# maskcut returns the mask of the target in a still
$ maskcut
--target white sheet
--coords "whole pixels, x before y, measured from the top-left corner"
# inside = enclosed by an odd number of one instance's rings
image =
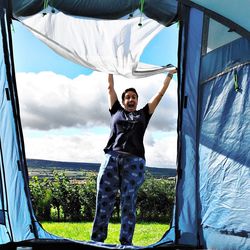
[[[109,73],[122,75],[129,78],[138,78],[160,73],[168,70],[168,68],[141,64],[139,62],[140,56],[146,46],[153,37],[165,27],[153,20],[139,13],[135,14],[133,18],[124,18],[116,20],[106,20],[66,15],[56,10],[52,14],[50,6],[45,10],[32,16],[19,18],[19,20],[41,40],[56,52],[66,58],[74,62],[97,71],[100,71]],[[137,25],[141,22],[142,26]],[[44,15],[45,11],[48,14]]]

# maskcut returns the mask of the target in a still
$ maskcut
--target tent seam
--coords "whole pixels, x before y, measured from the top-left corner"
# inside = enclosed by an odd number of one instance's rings
[[[231,71],[239,68],[246,65],[250,64],[250,61],[246,61],[248,62],[241,63],[235,66],[230,67],[217,74],[216,74],[201,82],[200,81],[200,85],[206,84],[206,83],[211,81],[212,80],[225,74],[226,74]]]

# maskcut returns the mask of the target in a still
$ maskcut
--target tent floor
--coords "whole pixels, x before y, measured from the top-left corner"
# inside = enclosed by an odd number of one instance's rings
[[[0,249],[7,250],[79,250],[86,250],[109,249],[141,249],[139,250],[147,249],[151,249],[153,248],[143,247],[133,247],[117,245],[105,244],[101,244],[101,245],[97,243],[81,242],[73,241],[65,239],[48,240],[40,239],[35,239],[37,240],[26,241],[15,243],[10,243],[0,246]],[[198,249],[189,246],[179,245],[170,245],[166,246],[160,246],[154,247],[160,250],[164,249],[173,250],[184,250],[193,249],[191,250]]]

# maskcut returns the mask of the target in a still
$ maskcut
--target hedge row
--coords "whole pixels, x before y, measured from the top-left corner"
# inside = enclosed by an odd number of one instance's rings
[[[70,180],[64,172],[53,171],[53,178],[40,178],[34,175],[30,180],[30,188],[33,205],[37,218],[41,221],[93,221],[95,211],[96,189],[96,180],[97,174],[89,171],[84,181],[77,183]],[[174,200],[175,192],[175,180],[171,179],[155,178],[147,172],[146,174],[146,178],[144,183],[140,189],[139,189],[137,201],[137,220],[150,221],[159,221],[170,222]],[[112,216],[112,220],[120,220],[119,194],[117,195],[114,211]]]

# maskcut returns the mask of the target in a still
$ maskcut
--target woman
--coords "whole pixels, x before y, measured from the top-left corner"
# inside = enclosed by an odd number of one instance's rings
[[[143,138],[149,121],[155,109],[166,91],[173,76],[177,72],[176,69],[168,73],[161,88],[142,109],[137,110],[138,98],[138,94],[134,88],[130,88],[125,90],[122,95],[122,100],[123,108],[118,100],[114,87],[113,75],[109,74],[108,81],[109,108],[111,115],[111,133],[107,144],[104,150],[105,154],[105,159],[100,168],[97,180],[97,189],[96,210],[91,239],[95,241],[104,242],[107,236],[108,223],[113,211],[116,196],[118,191],[120,191],[121,202],[121,220],[120,241],[122,245],[132,245],[132,241],[136,219],[136,205],[137,193],[144,180],[145,164],[145,154],[143,142]]]

